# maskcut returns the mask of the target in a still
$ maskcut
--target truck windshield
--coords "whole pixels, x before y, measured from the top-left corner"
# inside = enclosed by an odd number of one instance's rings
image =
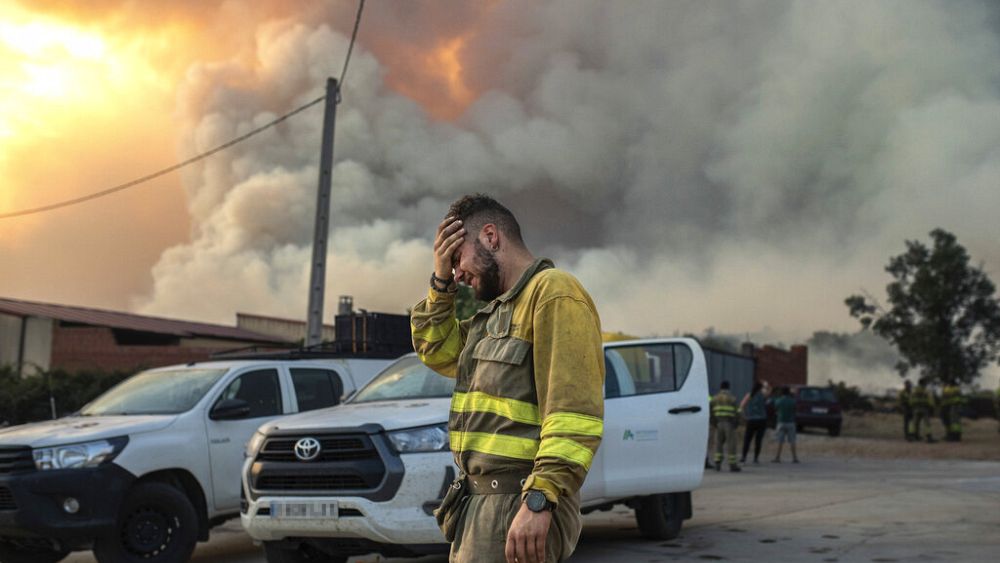
[[[115,386],[81,409],[80,414],[84,416],[169,414],[177,414],[191,409],[219,379],[228,370],[222,369],[178,369],[174,370],[140,372]]]
[[[455,384],[455,380],[441,375],[427,367],[416,357],[411,356],[402,358],[389,366],[356,394],[349,402],[360,403],[391,400],[451,397]]]

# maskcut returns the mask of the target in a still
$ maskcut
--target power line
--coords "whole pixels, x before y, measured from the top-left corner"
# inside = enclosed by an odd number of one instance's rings
[[[81,203],[109,195],[138,185],[154,179],[206,158],[214,154],[250,138],[324,100],[326,96],[324,95],[270,122],[247,133],[186,160],[142,177],[104,190],[76,198],[44,206],[4,214],[0,214],[0,219],[10,218],[49,211]]]
[[[338,83],[339,85],[343,84],[346,73],[357,35],[364,6],[365,0],[360,0],[355,22],[349,47]]]
[[[213,148],[181,162],[160,170],[125,183],[83,196],[43,206],[12,212],[0,214],[0,220],[40,213],[71,206],[110,195],[139,185],[199,161],[246,140],[325,100],[325,94],[263,125]],[[358,30],[364,5],[364,0],[360,0],[359,6],[351,39],[338,84],[342,85],[352,53]],[[338,103],[340,88],[338,87]]]

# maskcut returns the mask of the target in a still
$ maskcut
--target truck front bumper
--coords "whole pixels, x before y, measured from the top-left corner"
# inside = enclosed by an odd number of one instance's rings
[[[44,538],[49,539],[68,549],[90,545],[95,537],[114,529],[118,510],[125,493],[136,478],[114,462],[94,468],[34,471],[0,475],[0,539],[23,539]],[[79,506],[74,513],[66,509],[66,504]]]
[[[350,496],[276,496],[262,495],[254,499],[247,493],[246,509],[241,515],[241,523],[251,537],[260,541],[278,541],[286,539],[323,538],[353,538],[381,544],[425,545],[447,544],[430,511],[436,507],[455,474],[451,451],[402,455],[403,477],[398,489],[391,499],[380,501]],[[271,509],[281,503],[337,504],[337,517],[314,516],[307,518],[285,518]]]

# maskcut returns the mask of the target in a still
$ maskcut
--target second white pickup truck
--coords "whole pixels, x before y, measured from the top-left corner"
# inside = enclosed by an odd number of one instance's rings
[[[448,550],[432,514],[457,473],[448,443],[447,418],[454,381],[429,370],[412,354],[395,362],[343,405],[277,419],[262,426],[250,441],[243,470],[244,506],[240,521],[253,538],[263,543],[269,563],[289,563],[307,561],[343,561],[353,555],[377,552],[387,556],[412,556]],[[708,431],[708,388],[705,358],[700,345],[694,339],[678,338],[606,343],[605,434],[582,491],[582,511],[608,510],[618,503],[634,508],[641,533],[648,538],[671,539],[692,514],[691,492],[701,484]]]

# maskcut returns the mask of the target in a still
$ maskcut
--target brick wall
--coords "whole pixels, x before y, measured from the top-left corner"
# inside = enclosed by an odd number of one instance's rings
[[[94,369],[108,371],[116,370],[133,371],[142,368],[148,368],[208,359],[210,354],[218,349],[192,347],[170,346],[121,346],[116,343],[111,329],[96,327],[61,327],[54,322],[50,368],[69,371],[90,370]]]
[[[790,385],[806,385],[808,380],[808,348],[803,345],[794,345],[787,351],[771,346],[764,346],[754,351],[756,362],[756,380],[761,381],[767,380],[772,387]]]

